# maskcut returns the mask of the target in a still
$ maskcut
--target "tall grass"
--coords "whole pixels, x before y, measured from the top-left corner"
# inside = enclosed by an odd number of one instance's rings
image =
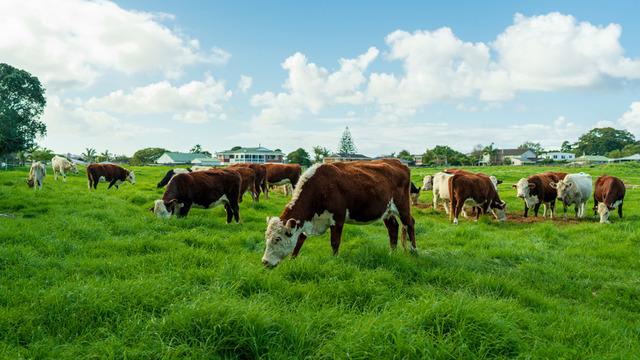
[[[163,192],[154,188],[166,168],[136,168],[138,184],[108,190],[101,183],[97,191],[87,191],[85,174],[71,175],[66,184],[47,176],[43,191],[35,192],[24,184],[27,168],[0,172],[0,213],[13,216],[0,218],[0,354],[5,358],[516,358],[633,358],[640,354],[640,251],[638,190],[628,190],[623,220],[612,214],[612,224],[602,226],[592,214],[580,222],[542,219],[527,223],[518,222],[523,206],[510,186],[521,177],[550,168],[526,167],[495,167],[479,169],[505,180],[499,188],[512,221],[500,223],[487,217],[452,226],[442,211],[423,206],[414,209],[419,253],[416,257],[402,251],[390,252],[385,227],[380,223],[364,226],[346,226],[339,257],[331,256],[328,234],[308,239],[297,260],[285,260],[275,269],[265,269],[260,261],[264,246],[265,217],[279,214],[288,199],[278,193],[254,205],[248,196],[241,205],[241,224],[225,224],[224,208],[193,209],[186,219],[157,220],[148,209]],[[603,173],[617,175],[632,184],[640,184],[640,168],[631,164],[578,169],[596,177]],[[437,169],[414,169],[412,175],[415,182]],[[421,203],[431,203],[431,194],[421,194]]]

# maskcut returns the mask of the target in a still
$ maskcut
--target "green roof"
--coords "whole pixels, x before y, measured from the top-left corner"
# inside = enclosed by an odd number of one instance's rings
[[[232,154],[251,153],[255,153],[276,154],[283,154],[282,152],[278,150],[274,151],[263,147],[242,147],[242,148],[234,150],[227,150],[219,152],[217,153],[220,154]]]
[[[168,156],[175,162],[190,162],[195,159],[198,158],[206,158],[209,156],[208,155],[200,153],[192,153],[170,152],[166,152],[162,155],[166,155]]]
[[[605,157],[606,156],[594,155],[584,155],[574,159],[577,161],[583,160],[586,161],[609,161],[609,158]]]

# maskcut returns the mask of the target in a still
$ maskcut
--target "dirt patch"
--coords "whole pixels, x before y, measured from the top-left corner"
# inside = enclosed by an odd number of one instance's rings
[[[530,216],[525,218],[521,215],[511,214],[507,214],[507,221],[510,222],[521,223],[526,224],[533,223],[546,222],[550,222],[558,224],[578,224],[589,220],[585,219],[580,220],[573,218],[569,218],[565,221],[562,216],[558,217],[554,217],[553,219],[548,218],[544,218],[540,216],[536,217]]]
[[[432,204],[424,203],[419,203],[415,205],[413,205],[413,207],[421,209],[432,209],[433,207],[433,205]]]

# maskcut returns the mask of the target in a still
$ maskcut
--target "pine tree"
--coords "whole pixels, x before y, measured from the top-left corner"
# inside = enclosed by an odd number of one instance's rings
[[[341,154],[349,155],[356,154],[357,150],[354,143],[349,130],[348,126],[347,126],[344,131],[341,138],[340,143],[338,150],[338,153]]]

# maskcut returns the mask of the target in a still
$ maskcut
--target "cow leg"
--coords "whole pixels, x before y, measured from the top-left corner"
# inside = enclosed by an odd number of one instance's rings
[[[192,205],[192,203],[190,202],[185,202],[178,212],[178,217],[186,217],[189,212]]]
[[[528,217],[528,211],[529,209],[525,201],[524,208],[524,216],[525,218]]]
[[[446,214],[450,214],[452,208],[451,207],[451,201],[446,199],[443,199],[443,205]]]
[[[597,208],[598,210],[598,201],[596,197],[595,192],[594,193],[593,199],[594,201],[594,207],[593,205],[594,216],[598,215]]]
[[[538,218],[537,217],[539,212],[540,204],[539,202],[534,205],[534,217]]]
[[[450,203],[451,207],[449,214],[450,219],[456,226],[458,223],[458,218],[461,206],[459,206],[457,199],[453,198],[452,198]]]
[[[66,182],[66,174],[63,169],[61,170],[60,171],[60,172],[62,176],[63,179],[61,180],[64,182]]]
[[[554,200],[549,203],[550,213],[550,219],[553,219],[555,210],[555,205],[556,201]]]
[[[403,244],[405,241],[404,239],[407,233],[411,244],[410,252],[417,252],[417,247],[415,237],[415,222],[414,218],[409,214],[411,213],[407,213],[403,216],[401,213],[401,221],[403,225]]]
[[[437,210],[438,197],[438,193],[437,195],[436,191],[433,191],[433,197],[432,202],[434,211],[435,210]],[[447,213],[448,215],[448,212]]]
[[[293,258],[297,257],[298,254],[303,244],[306,239],[306,235],[304,234],[300,234],[297,241],[291,256]]]
[[[567,206],[564,202],[563,200],[563,207],[564,217],[563,215],[564,220],[567,220]]]
[[[53,170],[54,177],[54,181],[57,181],[57,172],[55,168]]]
[[[232,203],[231,206],[233,213],[234,219],[236,223],[239,223],[240,219],[240,214],[239,207],[238,203]]]
[[[335,225],[330,226],[331,230],[331,244],[334,256],[338,255],[338,252],[341,240],[341,236],[343,227],[343,223],[339,221],[336,221]]]
[[[623,217],[623,213],[622,209],[623,205],[623,202],[621,201],[618,207],[618,210],[619,218],[622,218]]]
[[[114,178],[109,184],[109,185],[107,189],[109,189],[113,186],[115,185],[117,180]]]
[[[263,194],[264,192],[265,199],[269,199],[269,186],[267,181],[265,177],[265,179],[264,181],[261,185],[262,189]]]
[[[227,216],[226,221],[227,224],[231,223],[233,216],[233,211],[228,203],[224,203],[224,206],[226,213]]]
[[[398,233],[399,225],[395,217],[394,218],[393,216],[383,220],[388,232],[390,244],[391,249],[394,250],[397,248],[398,237]]]

